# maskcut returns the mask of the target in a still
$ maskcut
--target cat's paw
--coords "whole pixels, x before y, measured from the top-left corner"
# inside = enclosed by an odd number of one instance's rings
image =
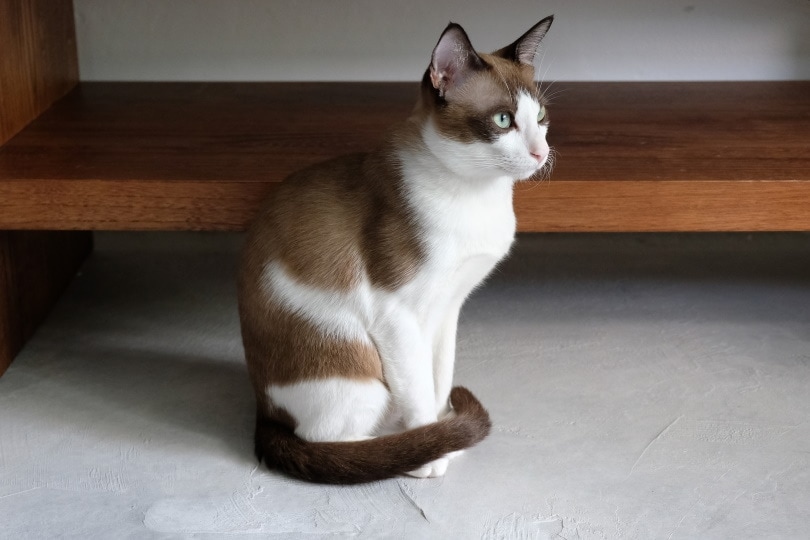
[[[449,464],[449,460],[446,456],[431,462],[416,470],[408,473],[408,475],[418,478],[432,478],[444,476]]]

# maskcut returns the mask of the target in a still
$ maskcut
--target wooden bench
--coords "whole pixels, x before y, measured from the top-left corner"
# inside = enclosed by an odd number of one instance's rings
[[[0,0],[0,48],[14,60],[0,66],[0,255],[0,374],[4,371],[91,250],[93,230],[244,230],[263,197],[291,171],[334,155],[372,149],[390,124],[407,116],[415,100],[417,83],[78,83],[71,2]],[[560,152],[551,182],[522,184],[516,191],[515,203],[520,231],[548,232],[639,231],[810,231],[810,82],[725,82],[717,83],[555,83],[549,142]],[[29,25],[28,32],[10,31],[13,25]]]

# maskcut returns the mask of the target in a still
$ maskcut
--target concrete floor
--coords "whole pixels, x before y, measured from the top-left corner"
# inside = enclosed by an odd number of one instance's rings
[[[520,236],[512,257],[466,305],[460,327],[456,381],[471,388],[490,410],[496,428],[487,440],[452,463],[446,478],[430,480],[404,478],[358,487],[326,487],[301,484],[256,467],[252,457],[253,399],[242,362],[233,278],[239,236],[211,234],[97,234],[97,250],[46,323],[0,382],[0,538],[232,538],[240,533],[286,538],[336,537],[429,539],[658,538],[810,538],[810,235],[664,235]]]

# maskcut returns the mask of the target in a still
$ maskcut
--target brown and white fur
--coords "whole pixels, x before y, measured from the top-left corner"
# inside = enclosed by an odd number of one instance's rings
[[[450,23],[435,46],[412,117],[394,128],[376,152],[337,158],[293,174],[274,192],[248,232],[239,277],[239,310],[246,357],[257,400],[256,455],[268,465],[305,480],[330,483],[358,483],[407,474],[424,478],[444,475],[451,455],[482,440],[491,428],[487,412],[467,389],[452,386],[457,320],[463,301],[509,251],[517,228],[512,203],[513,183],[539,173],[548,163],[550,149],[545,139],[549,119],[534,79],[533,61],[540,42],[553,21],[549,16],[512,44],[492,54],[476,53],[461,26]]]

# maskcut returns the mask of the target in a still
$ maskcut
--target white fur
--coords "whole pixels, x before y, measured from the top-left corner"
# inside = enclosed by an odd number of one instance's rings
[[[519,94],[517,111],[515,115],[515,122],[517,129],[506,134],[511,139],[508,143],[509,152],[512,152],[515,157],[516,166],[524,167],[517,178],[528,178],[544,165],[548,158],[550,150],[546,140],[547,126],[538,124],[537,117],[540,111],[540,104],[529,94],[523,92]],[[532,154],[541,156],[541,162],[536,159]]]
[[[382,360],[387,389],[378,381],[361,382],[335,378],[266,388],[270,401],[290,412],[298,422],[297,433],[307,440],[351,440],[376,435],[384,417],[400,419],[407,429],[433,422],[445,414],[452,381],[458,313],[467,296],[508,252],[514,237],[516,223],[512,203],[513,182],[531,176],[543,165],[548,154],[544,128],[535,122],[540,107],[531,96],[521,93],[515,118],[516,126],[493,143],[462,143],[442,137],[429,121],[422,129],[422,146],[405,150],[399,155],[408,206],[417,214],[427,259],[413,279],[394,292],[374,288],[367,278],[349,293],[321,290],[297,283],[277,261],[267,264],[264,275],[265,292],[286,308],[309,320],[326,336],[374,343]],[[446,457],[413,472],[417,476],[441,476],[447,468]],[[540,161],[532,153],[542,155]]]
[[[271,385],[267,390],[275,405],[293,413],[298,424],[295,431],[299,437],[311,441],[361,440],[375,434],[378,427],[384,419],[388,410],[390,394],[382,383],[376,380],[360,381],[338,378],[316,381],[304,381],[283,386]]]
[[[314,325],[327,337],[338,340],[370,342],[367,331],[368,323],[372,319],[371,302],[367,287],[362,287],[348,293],[320,290],[297,282],[286,271],[279,261],[271,260],[266,263],[262,276],[262,284],[276,303],[282,305],[289,311],[305,319]]]

